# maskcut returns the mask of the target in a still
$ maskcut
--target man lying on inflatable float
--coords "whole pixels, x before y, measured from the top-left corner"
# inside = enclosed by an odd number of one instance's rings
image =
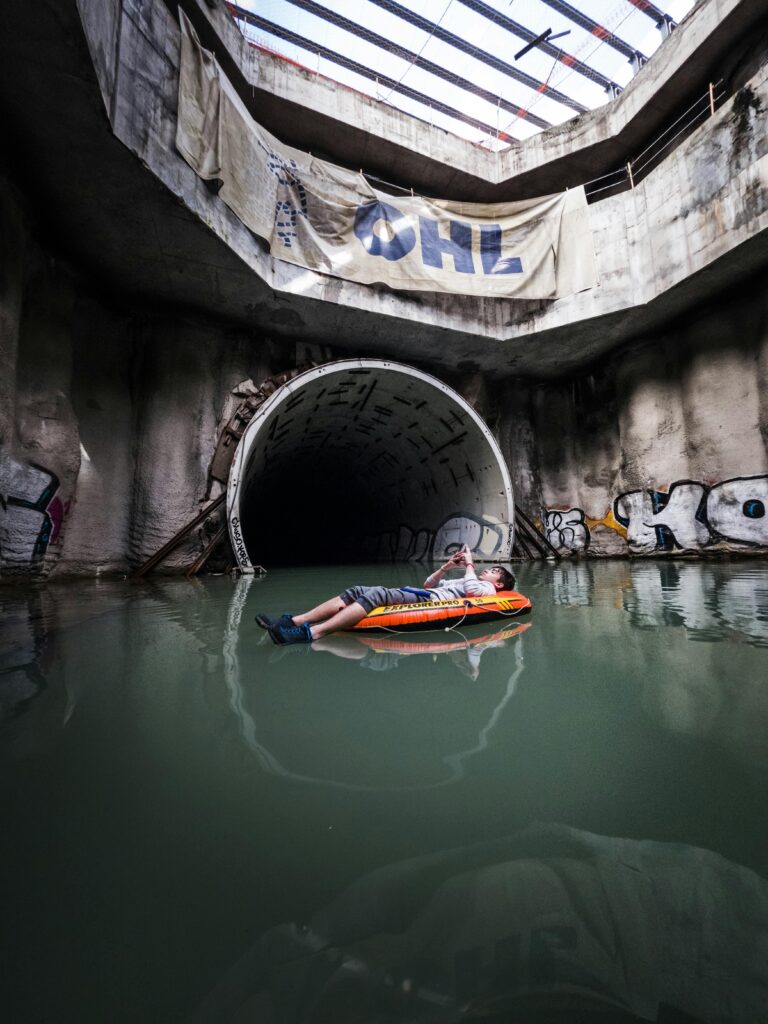
[[[407,587],[354,586],[301,615],[283,614],[277,621],[258,613],[255,621],[267,630],[276,645],[309,643],[335,631],[369,629],[400,631],[449,627],[461,621],[482,622],[526,612],[531,608],[530,601],[514,591],[515,576],[501,565],[493,565],[476,575],[471,553],[465,546],[426,579],[423,589]],[[464,578],[440,584],[444,573],[464,566]]]

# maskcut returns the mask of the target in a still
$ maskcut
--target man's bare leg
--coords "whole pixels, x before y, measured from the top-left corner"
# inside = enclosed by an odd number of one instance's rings
[[[311,626],[311,632],[313,640],[335,631],[350,628],[367,615],[367,611],[357,601],[345,606],[339,601],[341,609],[327,619]]]
[[[345,659],[354,660],[363,660],[370,652],[370,648],[362,642],[356,634],[345,634],[343,635],[331,635],[317,639],[313,649],[328,652]]]
[[[347,606],[344,603],[339,596],[326,600],[320,605],[305,613],[292,616],[295,625],[302,625],[306,623],[318,623],[335,615]]]

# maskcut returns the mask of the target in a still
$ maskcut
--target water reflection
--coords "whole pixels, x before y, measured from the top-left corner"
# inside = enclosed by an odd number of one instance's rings
[[[31,592],[23,598],[10,592],[0,597],[0,723],[17,715],[44,690],[46,683],[40,665],[45,649],[47,633],[41,626],[41,593]]]
[[[537,824],[507,838],[393,864],[362,877],[307,923],[292,922],[269,930],[204,1001],[194,1018],[195,1024],[257,1020],[262,1024],[427,1024],[475,1020],[499,1022],[645,1021],[751,1024],[763,1019],[768,1001],[768,881],[712,852],[692,846],[606,837],[557,824]]]
[[[216,989],[211,1018],[274,1024],[363,1024],[480,1018],[530,1021],[559,1019],[588,1020],[585,1007],[612,1007],[603,1020],[759,1021],[765,1007],[765,886],[748,869],[766,874],[768,713],[764,644],[766,563],[618,562],[522,566],[520,587],[535,603],[524,632],[507,622],[430,636],[330,638],[328,648],[277,649],[251,620],[258,609],[281,612],[300,596],[313,603],[343,583],[346,567],[274,574],[263,580],[159,580],[148,585],[72,583],[0,593],[0,694],[8,695],[1,747],[6,843],[0,845],[0,870],[15,883],[3,912],[15,929],[9,964],[19,1002],[3,1006],[8,1020],[122,1021],[185,1019],[228,966],[263,933],[258,952]],[[523,827],[542,818],[576,826]],[[577,829],[656,841],[605,839]]]
[[[505,647],[511,639],[529,629],[532,623],[527,622],[513,626],[497,626],[493,629],[484,629],[481,636],[466,635],[455,629],[424,634],[409,634],[391,635],[387,634],[365,635],[350,633],[330,635],[312,644],[313,651],[323,651],[348,660],[358,661],[361,668],[379,672],[393,670],[403,658],[415,655],[430,655],[435,658],[440,655],[448,655],[460,673],[475,681],[480,676],[480,662],[484,652]],[[450,634],[450,639],[445,639],[446,633]]]
[[[594,587],[592,567],[588,562],[577,562],[561,561],[553,565],[551,569],[552,591],[552,603],[556,605],[569,606],[590,606],[593,602]]]
[[[60,653],[55,642],[65,632],[87,621],[96,619],[116,610],[125,613],[133,598],[124,586],[90,582],[47,587],[0,587],[0,724],[24,713],[47,690],[50,678],[58,673]],[[63,693],[56,695],[58,721],[63,726],[69,721],[89,680],[78,673],[69,672],[64,664],[62,673]]]
[[[740,640],[760,646],[768,646],[768,582],[764,572],[747,565],[733,572],[724,573],[719,566],[699,562],[649,564],[635,563],[631,564],[631,586],[624,596],[624,607],[629,613],[632,624],[640,628],[655,628],[661,626],[683,626],[692,640],[715,641],[724,638]]]
[[[325,747],[345,748],[348,753],[339,761],[342,774],[334,777],[327,774],[327,749],[315,762],[324,768],[313,773],[295,767],[298,762],[307,763],[306,746],[297,751],[292,741],[284,742],[293,732],[282,727],[295,711],[289,701],[283,701],[288,716],[270,729],[264,722],[275,719],[271,692],[249,686],[243,674],[239,652],[243,622],[249,623],[250,616],[244,615],[251,578],[239,579],[232,597],[223,645],[225,678],[231,707],[239,722],[241,738],[265,772],[295,781],[358,791],[415,790],[433,789],[453,784],[464,777],[466,761],[487,747],[489,737],[516,688],[525,663],[520,638],[532,623],[477,628],[472,637],[454,630],[412,635],[359,635],[352,633],[330,636],[309,646],[271,649],[271,641],[262,632],[257,642],[268,649],[270,664],[301,659],[303,681],[312,683],[311,689],[302,688],[300,698],[303,716],[310,716]],[[500,694],[495,687],[481,704],[470,710],[461,702],[441,700],[443,711],[454,715],[453,728],[444,730],[446,734],[460,737],[463,744],[459,750],[428,752],[426,758],[403,757],[402,749],[421,728],[431,731],[431,721],[415,719],[410,706],[405,708],[408,720],[397,730],[398,746],[393,748],[391,734],[382,731],[378,716],[367,714],[358,724],[359,733],[353,739],[348,733],[350,706],[339,718],[330,695],[317,688],[309,663],[327,653],[377,673],[395,670],[403,659],[426,654],[435,660],[445,658],[473,682],[479,678],[481,657],[487,650],[504,648],[516,641],[514,667]],[[359,749],[369,772],[374,769],[376,780],[361,782],[361,763],[350,752]],[[366,708],[370,708],[370,694],[363,697]],[[426,745],[412,742],[412,750]],[[253,637],[249,624],[246,638]]]
[[[759,646],[768,646],[768,580],[763,563],[745,562],[741,564],[667,560],[658,562],[634,561],[599,564],[587,562],[559,562],[549,572],[552,604],[556,606],[585,607],[601,604],[622,608],[628,613],[630,625],[643,629],[666,627],[684,627],[690,639],[706,641],[739,640]]]

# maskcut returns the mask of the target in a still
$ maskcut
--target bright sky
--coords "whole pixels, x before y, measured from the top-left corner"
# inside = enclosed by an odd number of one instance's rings
[[[364,40],[284,0],[239,0],[240,6],[323,47],[328,48],[490,126],[493,131],[479,129],[335,63],[307,47],[299,47],[263,29],[240,25],[250,39],[319,73],[460,136],[496,150],[509,144],[496,138],[496,129],[517,140],[526,138],[542,130],[515,113],[519,107],[555,126],[576,115],[576,111],[559,101],[541,93],[366,0],[316,0],[319,4],[488,91],[502,102],[482,98]],[[604,88],[537,48],[515,61],[514,57],[525,41],[470,10],[459,0],[397,0],[402,6],[593,110],[609,100]],[[551,28],[553,34],[569,30],[569,34],[552,43],[622,87],[634,76],[627,57],[541,0],[485,0],[486,4],[537,34]],[[569,4],[649,58],[663,41],[653,19],[626,0],[569,0]],[[654,0],[655,6],[678,22],[694,7],[694,0]]]

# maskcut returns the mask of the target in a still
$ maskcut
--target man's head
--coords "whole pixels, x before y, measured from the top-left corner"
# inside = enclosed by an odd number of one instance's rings
[[[494,565],[481,571],[478,575],[478,579],[493,583],[497,591],[506,590],[513,590],[516,582],[514,575],[508,570],[500,565]]]

